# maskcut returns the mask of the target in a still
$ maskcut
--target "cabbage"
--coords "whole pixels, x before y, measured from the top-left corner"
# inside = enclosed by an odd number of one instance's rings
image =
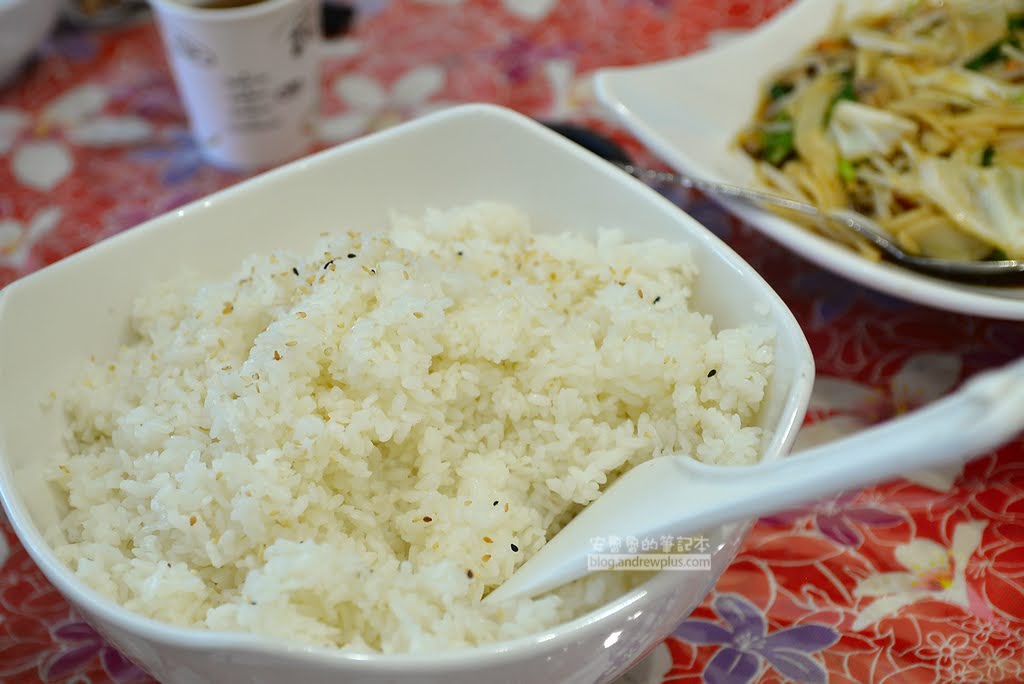
[[[921,229],[908,231],[906,236],[912,239],[921,255],[934,258],[964,261],[977,261],[985,259],[992,251],[991,246],[975,237],[958,229],[955,223],[950,222],[930,222]]]
[[[1004,3],[985,3],[978,0],[959,3],[960,7],[951,7],[961,19],[957,24],[957,33],[956,38],[960,43],[960,55],[979,55],[994,45],[1005,43],[1010,25],[1010,14],[1013,9]]]
[[[938,158],[923,158],[918,165],[918,179],[921,192],[967,232],[1001,250],[1011,258],[1024,258],[1024,168],[1004,166],[986,168],[967,163]]]
[[[931,214],[926,210],[918,210],[923,216],[899,231],[898,240],[901,245],[913,253],[928,257],[962,261],[976,261],[984,259],[993,252],[992,246],[965,232],[945,215]]]
[[[951,54],[953,48],[936,39],[918,36],[906,38],[897,37],[882,31],[864,28],[857,28],[850,31],[849,36],[850,42],[859,49],[875,51],[890,55],[930,57],[937,58]]]
[[[835,95],[842,83],[839,74],[827,73],[811,82],[795,96],[788,107],[793,121],[793,135],[794,145],[800,158],[808,167],[814,181],[811,193],[816,204],[826,209],[845,205],[845,193],[838,176],[839,155],[835,144],[827,135],[823,124],[832,105]]]
[[[986,102],[1012,100],[1022,94],[1022,89],[964,68],[935,68],[924,74],[912,77],[911,81],[915,86],[928,87],[944,93],[965,97],[976,102]]]
[[[909,56],[915,53],[914,47],[907,41],[901,40],[883,32],[864,28],[851,30],[849,34],[850,42],[856,47],[862,49],[876,51],[888,54]]]
[[[888,156],[902,139],[915,135],[918,128],[915,122],[887,111],[851,101],[840,101],[832,112],[829,130],[845,159],[849,161],[855,161],[876,155]]]

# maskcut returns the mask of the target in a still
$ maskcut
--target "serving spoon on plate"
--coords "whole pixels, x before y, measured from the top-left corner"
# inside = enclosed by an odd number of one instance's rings
[[[748,466],[709,466],[684,455],[659,456],[628,471],[580,513],[484,600],[490,603],[545,593],[588,573],[588,556],[594,553],[592,538],[657,539],[664,535],[692,535],[729,523],[775,512],[853,488],[885,481],[919,469],[968,460],[1004,444],[1024,428],[1024,358],[999,370],[978,374],[954,393],[915,412],[832,443],[825,444],[779,460]]]
[[[1019,281],[1024,274],[1024,260],[964,261],[918,256],[907,252],[888,236],[883,228],[863,214],[847,209],[823,211],[812,205],[771,193],[685,175],[636,166],[621,146],[590,128],[569,123],[546,123],[549,128],[614,164],[631,175],[647,183],[667,183],[698,190],[714,197],[735,200],[763,209],[767,207],[781,208],[840,225],[875,246],[892,261],[919,272],[954,280],[974,280],[991,282],[1012,279]]]

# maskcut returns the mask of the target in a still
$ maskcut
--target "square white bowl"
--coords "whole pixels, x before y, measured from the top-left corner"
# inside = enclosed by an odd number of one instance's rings
[[[635,591],[586,616],[536,637],[433,656],[351,656],[328,650],[282,644],[251,635],[225,634],[170,627],[128,612],[85,587],[55,556],[40,534],[58,519],[59,503],[43,480],[43,468],[64,453],[62,412],[45,406],[49,394],[70,384],[90,355],[108,359],[126,338],[131,302],[143,288],[179,274],[186,265],[208,280],[229,275],[248,254],[310,247],[322,231],[384,229],[390,210],[410,213],[485,200],[508,202],[528,212],[536,228],[594,235],[599,227],[622,227],[632,239],[662,237],[690,244],[703,271],[695,291],[695,306],[714,315],[719,327],[760,320],[777,328],[777,366],[760,420],[766,431],[764,457],[771,460],[786,454],[805,413],[813,377],[813,361],[804,336],[788,309],[756,272],[713,235],[649,188],[529,119],[498,107],[471,105],[450,110],[298,161],[134,228],[16,282],[0,292],[0,495],[15,532],[44,573],[98,630],[162,681],[295,681],[425,682],[610,681],[661,639],[696,606],[728,564],[742,538],[744,525],[722,528],[712,535],[718,550],[710,573],[661,573]],[[619,631],[615,649],[604,648],[605,639]]]
[[[853,17],[906,4],[898,0],[799,0],[758,29],[715,48],[685,57],[642,66],[600,70],[595,77],[597,96],[625,126],[673,168],[695,176],[750,187],[758,185],[752,161],[735,142],[740,132],[751,123],[772,76],[790,63],[828,31],[837,16]],[[1024,287],[990,287],[958,284],[919,274],[886,262],[873,262],[836,243],[776,215],[727,200],[723,205],[776,241],[813,262],[865,286],[902,299],[955,312],[1024,321]]]

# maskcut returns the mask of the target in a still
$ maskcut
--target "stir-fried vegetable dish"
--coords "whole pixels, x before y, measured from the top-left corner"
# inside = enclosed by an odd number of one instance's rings
[[[908,253],[959,260],[1024,259],[1024,0],[919,1],[894,14],[865,18],[839,27],[766,86],[765,97],[754,124],[739,138],[743,149],[755,159],[762,182],[775,191],[827,209],[851,208],[877,221]],[[839,229],[801,219],[806,225],[878,259],[875,249]]]

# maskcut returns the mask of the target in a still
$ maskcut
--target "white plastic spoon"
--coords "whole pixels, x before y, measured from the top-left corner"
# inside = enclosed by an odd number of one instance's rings
[[[843,439],[777,461],[749,466],[708,466],[684,455],[656,458],[630,470],[547,543],[508,580],[485,599],[488,603],[542,594],[587,574],[587,555],[593,553],[592,538],[653,538],[700,533],[726,523],[771,513],[860,486],[881,482],[915,470],[974,458],[1009,441],[1024,428],[1024,359],[1002,369],[977,375],[955,393],[913,413]]]

